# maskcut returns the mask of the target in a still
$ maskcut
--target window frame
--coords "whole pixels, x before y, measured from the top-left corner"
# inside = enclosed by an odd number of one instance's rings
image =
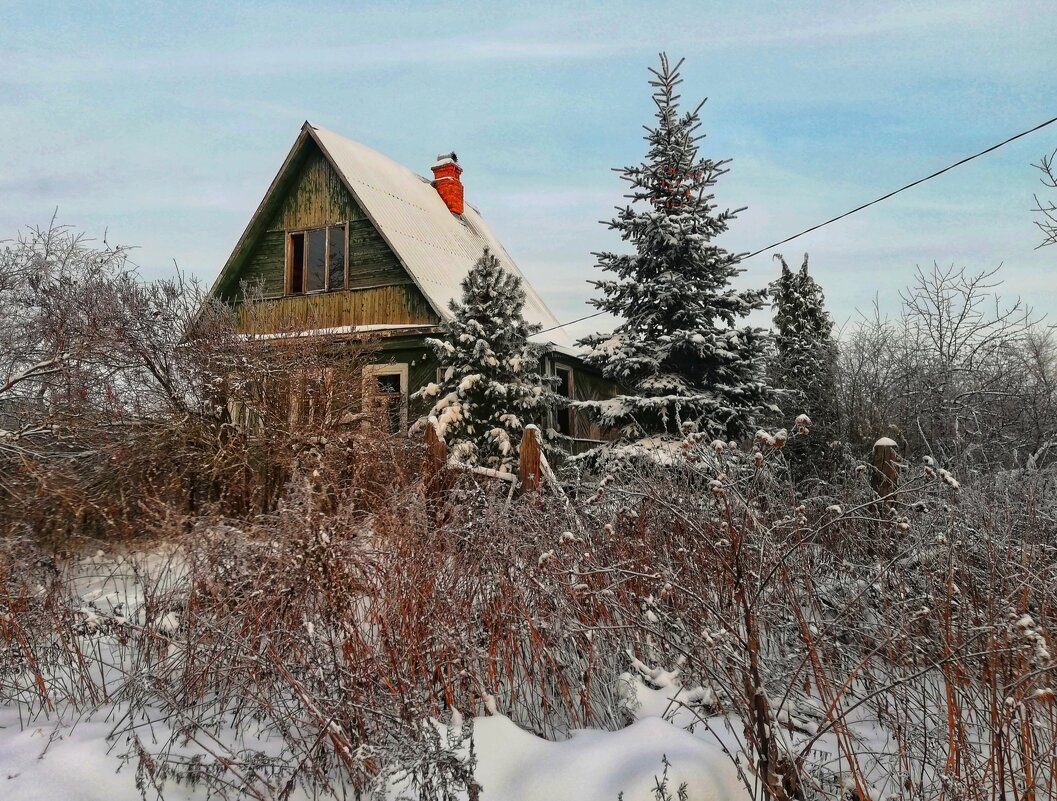
[[[284,287],[284,296],[302,296],[319,294],[326,292],[347,290],[349,283],[349,222],[337,223],[285,230]],[[307,290],[309,249],[308,245],[310,232],[324,230],[324,285],[322,289]],[[343,256],[343,277],[342,286],[334,287],[330,285],[329,255],[330,251],[331,229],[341,228],[344,241]],[[301,286],[296,292],[293,288],[293,237],[298,235],[302,237]]]
[[[409,396],[408,388],[409,380],[409,364],[405,362],[394,362],[392,363],[367,365],[363,366],[363,397],[366,405],[372,413],[375,411],[374,402],[376,391],[373,384],[380,376],[395,375],[399,376],[400,396],[400,420],[401,432],[406,433],[408,428]]]
[[[568,395],[562,395],[569,401],[576,401],[575,370],[571,365],[556,361],[551,361],[551,375],[560,380],[559,371],[568,373]],[[568,432],[562,435],[575,439],[577,435],[576,416],[573,408],[567,405],[564,409],[555,407],[553,411],[554,419],[554,428],[560,432],[560,420],[562,416],[566,416]]]

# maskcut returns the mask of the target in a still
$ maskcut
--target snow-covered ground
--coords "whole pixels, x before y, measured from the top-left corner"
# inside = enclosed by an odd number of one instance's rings
[[[665,757],[669,761],[668,784],[672,799],[685,782],[689,801],[723,801],[747,797],[730,760],[717,748],[657,717],[647,717],[618,732],[580,731],[564,742],[548,742],[515,726],[508,718],[499,715],[474,720],[474,746],[478,761],[476,777],[482,788],[482,798],[512,801],[615,801],[622,792],[626,801],[654,799],[653,788],[663,773]],[[84,721],[75,724],[38,722],[22,730],[17,711],[9,707],[0,711],[0,797],[8,801],[140,801],[133,764],[122,765],[116,753],[124,748],[124,743],[109,743],[106,738],[113,723]],[[164,798],[173,801],[204,801],[208,795],[203,787],[193,789],[170,783],[164,789]],[[147,799],[157,795],[148,787]]]
[[[500,713],[473,720],[472,750],[476,758],[475,776],[483,799],[510,801],[615,801],[622,793],[625,801],[652,801],[667,769],[667,793],[675,800],[684,784],[688,801],[722,801],[747,797],[734,765],[710,733],[700,728],[693,734],[684,729],[695,717],[669,698],[673,695],[682,703],[693,702],[693,694],[679,688],[677,675],[636,666],[637,672],[620,677],[625,699],[639,720],[619,731],[579,730],[563,741],[551,742],[521,728]],[[28,673],[5,686],[21,686],[30,706],[0,705],[0,799],[7,801],[130,801],[159,798],[171,801],[203,801],[210,797],[204,784],[192,788],[169,780],[158,791],[146,776],[137,777],[137,760],[122,757],[136,752],[129,738],[125,704],[101,702],[88,714],[61,702],[44,716],[35,703],[35,679]],[[123,555],[98,553],[80,559],[72,569],[69,593],[87,643],[113,643],[107,632],[123,621],[142,626],[150,617],[161,631],[172,633],[178,628],[178,612],[169,611],[163,596],[172,591],[177,597],[188,567],[179,548],[164,545],[149,551]],[[249,738],[245,733],[219,732],[219,741],[233,749],[245,747],[271,753],[282,750],[282,738]],[[97,686],[114,695],[127,675],[115,648],[102,664]],[[134,727],[147,753],[168,740],[171,730],[162,720]],[[190,745],[173,749],[186,756],[206,755],[205,749]],[[147,586],[155,593],[155,604],[147,604]],[[458,741],[458,729],[451,728],[450,742]],[[37,716],[30,718],[29,706],[36,707]],[[299,790],[291,798],[309,798]],[[403,797],[394,787],[393,799]]]

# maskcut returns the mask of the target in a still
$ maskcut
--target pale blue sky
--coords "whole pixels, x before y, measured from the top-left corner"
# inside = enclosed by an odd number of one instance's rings
[[[686,58],[684,98],[710,97],[703,112],[706,154],[734,160],[717,193],[724,204],[747,207],[722,243],[732,250],[755,250],[1057,114],[1057,2],[720,2],[490,3],[212,3],[0,2],[0,239],[26,224],[45,224],[56,206],[62,223],[133,246],[147,277],[169,272],[174,264],[211,282],[230,251],[306,118],[370,145],[423,174],[439,151],[459,152],[468,199],[477,205],[561,320],[584,315],[594,269],[590,252],[618,244],[601,224],[624,190],[609,168],[638,160],[644,151],[640,126],[650,118],[647,71],[661,49]],[[1057,318],[1057,248],[1038,251],[1031,209],[1038,176],[1029,164],[1057,147],[1057,125],[897,198],[785,247],[790,262],[807,250],[838,320],[880,297],[890,301],[919,264],[956,262],[975,270],[1005,262],[1006,287]],[[767,253],[746,262],[745,284],[763,285],[777,273]]]

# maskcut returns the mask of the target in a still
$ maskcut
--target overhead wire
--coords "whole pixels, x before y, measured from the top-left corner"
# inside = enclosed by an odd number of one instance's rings
[[[888,199],[900,193],[931,180],[973,160],[990,153],[1012,142],[1057,122],[1057,116],[1024,130],[969,156],[963,158],[936,171],[845,212],[764,247],[736,258],[736,264],[811,233]],[[552,331],[594,318],[605,313],[603,310],[541,330],[540,334]]]

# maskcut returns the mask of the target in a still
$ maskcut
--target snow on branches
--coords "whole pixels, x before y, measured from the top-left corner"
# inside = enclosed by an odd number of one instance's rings
[[[515,459],[524,426],[541,417],[553,399],[545,379],[534,370],[541,357],[538,348],[528,341],[540,326],[527,323],[522,314],[525,298],[520,278],[503,270],[497,258],[486,249],[462,282],[463,302],[451,301],[452,319],[443,324],[441,337],[426,340],[440,364],[441,382],[428,384],[416,394],[434,403],[426,418],[435,417],[438,432],[452,448],[452,452],[461,461],[499,469],[505,468]]]
[[[810,440],[805,440],[793,451],[796,462],[814,461],[816,468],[824,463],[828,439],[833,439],[837,421],[836,394],[837,345],[832,335],[833,321],[826,310],[822,289],[808,272],[808,254],[804,255],[800,269],[794,273],[780,253],[773,257],[781,263],[781,274],[770,286],[773,313],[775,352],[771,367],[771,384],[780,391],[779,405],[785,418],[804,411],[817,423],[817,435]]]
[[[752,429],[756,416],[770,405],[770,392],[764,377],[764,358],[769,338],[764,330],[743,324],[743,318],[763,306],[765,291],[732,289],[731,282],[740,272],[738,257],[713,243],[737,212],[717,210],[711,190],[728,163],[699,156],[700,107],[679,113],[680,62],[672,67],[662,53],[660,69],[651,70],[656,123],[647,129],[648,152],[643,163],[620,170],[630,187],[629,202],[608,225],[635,249],[632,254],[598,253],[598,267],[615,277],[593,282],[602,295],[592,304],[624,320],[614,333],[589,336],[580,343],[591,347],[587,360],[627,391],[612,401],[577,403],[606,427],[620,428],[626,440],[654,436],[679,439],[686,427],[732,438]]]

